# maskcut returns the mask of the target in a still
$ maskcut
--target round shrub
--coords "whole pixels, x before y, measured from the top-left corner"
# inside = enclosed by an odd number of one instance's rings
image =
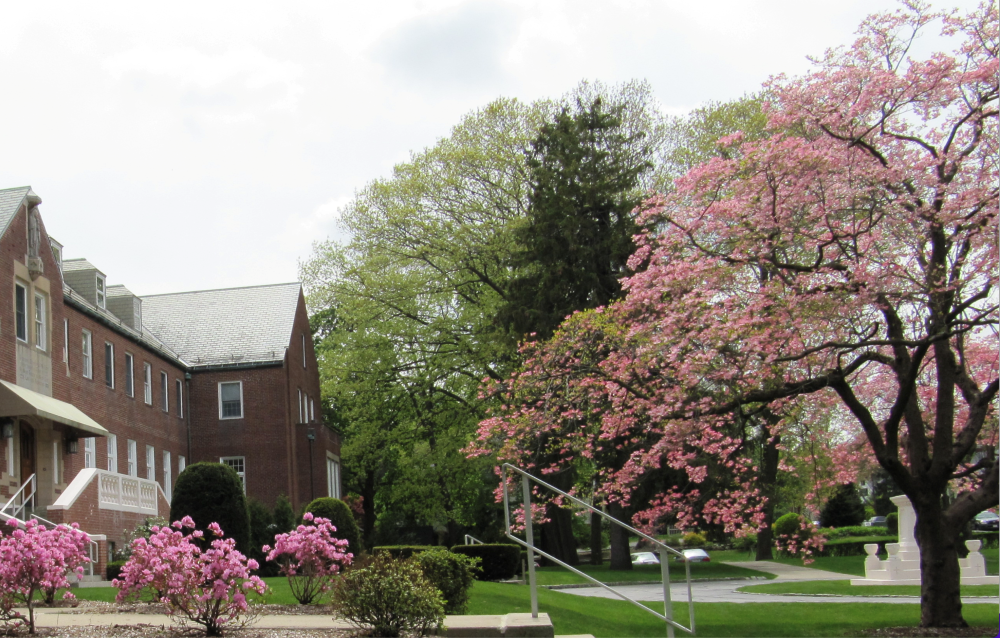
[[[226,537],[235,539],[236,549],[245,555],[250,553],[250,520],[242,481],[233,469],[221,463],[200,462],[188,466],[177,478],[173,492],[170,514],[170,521],[178,521],[189,515],[194,521],[197,529],[203,531],[206,547],[213,537],[207,526],[213,522],[217,522]]]
[[[473,545],[459,545],[452,548],[452,552],[461,554],[481,560],[480,566],[481,570],[477,576],[477,580],[494,581],[508,580],[514,578],[520,569],[522,552],[520,546],[511,544],[475,544]]]
[[[347,551],[359,556],[363,548],[360,543],[360,532],[353,514],[347,504],[336,498],[325,497],[316,499],[307,505],[304,512],[312,513],[314,517],[321,517],[330,520],[336,530],[337,537],[348,541]]]
[[[478,558],[473,558],[452,552],[444,548],[438,547],[415,555],[413,559],[420,567],[427,578],[441,593],[444,599],[446,613],[461,615],[466,613],[469,597],[469,591],[475,579],[475,574],[480,571]]]
[[[378,553],[366,567],[347,570],[339,581],[333,594],[333,607],[337,615],[360,628],[370,628],[372,636],[387,637],[396,637],[405,631],[412,631],[420,635],[441,627],[444,620],[444,601],[440,591],[430,583],[418,564],[411,560],[397,560],[385,553]]]
[[[688,547],[695,547],[704,546],[707,541],[705,536],[698,532],[689,532],[684,534],[682,541],[683,546]]]
[[[757,543],[757,534],[748,534],[740,537],[735,537],[732,542],[733,549],[749,552],[755,550]]]
[[[374,546],[371,553],[386,553],[395,558],[407,559],[421,552],[428,551],[436,547],[429,545],[390,545],[385,546]]]
[[[776,519],[772,526],[773,532],[776,537],[784,535],[787,536],[800,532],[803,520],[802,516],[794,512],[790,512]]]
[[[894,535],[898,534],[898,512],[890,512],[886,517],[886,526],[890,534]]]

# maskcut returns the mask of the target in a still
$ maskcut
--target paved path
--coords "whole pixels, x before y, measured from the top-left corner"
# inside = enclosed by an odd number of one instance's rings
[[[822,603],[860,603],[919,604],[919,597],[876,597],[787,595],[747,593],[737,592],[738,588],[754,584],[761,584],[765,581],[745,579],[739,580],[692,582],[691,591],[694,602],[723,603],[764,603],[787,602]],[[766,582],[780,582],[810,580],[847,580],[854,576],[767,561],[737,562],[727,564],[775,574],[778,578]],[[647,602],[662,602],[664,599],[662,585],[634,585],[614,588],[632,599]],[[616,595],[599,587],[558,590],[573,595],[619,599]],[[672,601],[687,602],[687,584],[672,581],[670,592]],[[982,598],[963,598],[963,604],[990,602]]]

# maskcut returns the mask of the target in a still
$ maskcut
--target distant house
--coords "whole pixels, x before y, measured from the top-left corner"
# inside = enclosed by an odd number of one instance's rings
[[[302,288],[296,283],[177,293],[139,297],[121,285],[109,285],[106,273],[85,259],[63,259],[63,246],[48,236],[38,210],[41,199],[28,187],[0,190],[0,297],[10,301],[0,304],[0,507],[0,520],[34,516],[56,523],[75,521],[98,542],[101,564],[125,531],[150,516],[167,516],[173,484],[189,462],[210,461],[226,463],[241,475],[247,494],[271,506],[279,495],[286,494],[296,508],[318,496],[340,496],[340,441],[336,432],[324,426],[320,408],[319,379]]]

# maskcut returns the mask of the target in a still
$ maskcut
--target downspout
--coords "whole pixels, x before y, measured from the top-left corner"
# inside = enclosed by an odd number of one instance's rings
[[[190,372],[185,372],[185,386],[186,390],[185,403],[185,420],[187,432],[187,458],[189,462],[195,462],[191,455],[192,449],[191,418],[190,400],[191,392],[191,382],[192,376]]]

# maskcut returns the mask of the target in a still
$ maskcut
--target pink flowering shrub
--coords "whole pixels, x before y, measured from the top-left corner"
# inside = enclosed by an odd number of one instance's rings
[[[773,525],[775,547],[781,553],[791,556],[801,556],[805,565],[813,562],[812,556],[824,548],[827,538],[813,524],[798,514],[788,513],[779,518]]]
[[[0,539],[0,625],[12,629],[27,625],[30,633],[35,633],[34,618],[35,594],[40,591],[44,592],[69,587],[67,573],[74,572],[82,576],[83,565],[89,561],[86,550],[89,537],[74,523],[70,527],[58,526],[50,530],[33,519],[27,522],[22,530],[13,519],[7,523],[13,528]],[[15,605],[28,608],[28,619],[12,609]],[[73,595],[67,591],[63,598],[72,599]]]
[[[202,551],[195,539],[202,538],[203,532],[194,529],[194,521],[188,516],[168,527],[152,527],[150,538],[138,538],[133,541],[131,557],[122,568],[120,578],[112,581],[119,590],[116,600],[120,602],[136,598],[148,588],[156,591],[170,616],[178,623],[203,626],[207,636],[221,636],[223,628],[239,628],[247,625],[257,616],[257,608],[247,600],[247,593],[266,594],[267,588],[262,579],[249,573],[259,565],[235,549],[235,539],[222,539],[223,532],[217,523],[210,523],[209,529],[215,537],[208,549]],[[185,535],[184,528],[194,530]]]
[[[315,517],[307,511],[302,518],[308,524],[300,525],[292,532],[276,535],[274,549],[266,545],[262,549],[267,553],[267,561],[278,561],[281,573],[287,576],[293,596],[303,605],[321,601],[333,588],[333,578],[345,566],[351,564],[354,555],[345,551],[349,541],[333,537],[336,528],[327,518]]]

